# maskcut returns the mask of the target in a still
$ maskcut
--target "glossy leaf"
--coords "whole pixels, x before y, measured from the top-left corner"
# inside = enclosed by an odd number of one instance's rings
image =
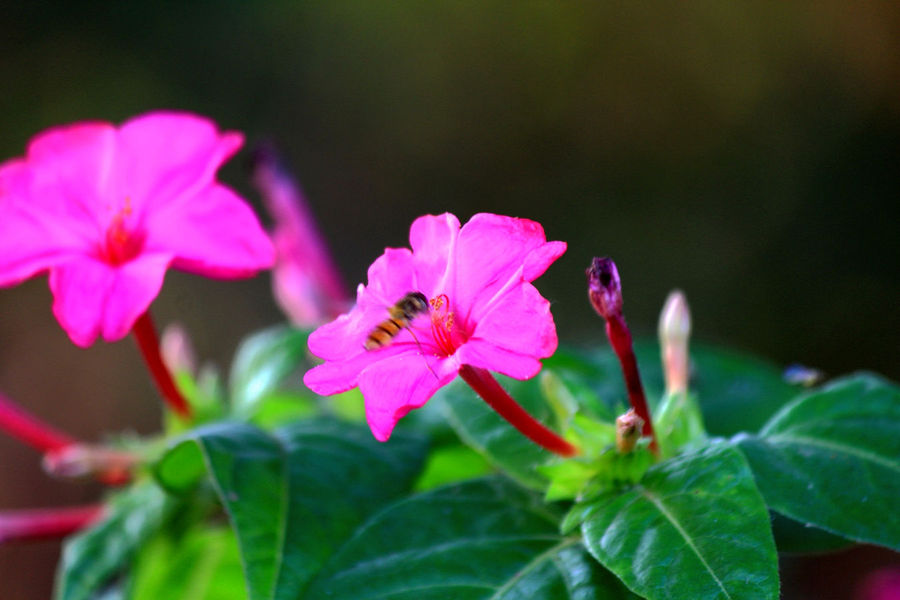
[[[335,600],[443,600],[449,598],[456,600],[539,600],[632,598],[618,580],[587,557],[578,537],[562,537],[558,532],[558,515],[541,502],[540,497],[498,477],[472,481],[435,490],[396,502],[370,519],[357,532],[325,566],[322,572],[311,584],[303,598],[329,598]]]
[[[701,344],[692,344],[690,349],[691,361],[690,391],[697,397],[707,431],[714,435],[728,435],[760,427],[772,413],[796,394],[796,388],[783,381],[781,370],[764,360],[734,351]],[[553,369],[575,390],[589,389],[589,406],[601,403],[606,410],[616,412],[616,406],[627,407],[627,394],[617,358],[607,347],[591,351],[575,351],[564,348],[544,364]],[[658,343],[649,341],[637,341],[634,346],[644,387],[652,410],[662,397],[665,388]]]
[[[744,458],[727,444],[715,443],[700,450],[657,464],[647,472],[640,484],[621,492],[611,492],[573,509],[574,518],[582,521],[582,531],[588,549],[595,558],[617,575],[635,592],[648,599],[697,600],[715,599],[754,600],[778,599],[779,590],[776,554],[767,511]]]
[[[545,360],[541,376],[523,382],[498,376],[498,380],[517,401],[536,418],[551,427],[560,428],[559,417],[570,412],[573,399],[591,416],[611,422],[627,408],[627,394],[617,358],[611,350],[587,351],[560,348],[553,356]],[[725,350],[699,346],[691,350],[693,368],[692,389],[700,404],[706,426],[711,433],[724,434],[762,425],[767,417],[795,393],[795,388],[783,382],[779,369],[758,359]],[[483,454],[491,463],[521,483],[535,489],[543,489],[548,482],[538,469],[552,455],[527,440],[494,412],[461,381],[457,380],[437,394],[438,401],[442,403],[451,424],[465,442]],[[664,385],[657,343],[637,343],[635,348],[647,395],[653,410],[663,393]]]
[[[808,523],[853,540],[880,544],[900,551],[900,511],[897,506],[900,495],[900,387],[874,375],[860,374],[836,381],[820,389],[804,394],[786,406],[756,435],[737,435],[734,440],[746,455],[768,506],[802,524]]]
[[[777,549],[780,554],[803,554],[836,550],[848,547],[855,543],[852,541],[807,524],[802,524],[776,512],[770,511],[773,533]]]
[[[522,484],[535,489],[543,489],[546,485],[546,477],[538,472],[537,467],[555,455],[530,441],[497,414],[461,380],[458,379],[443,389],[438,401],[443,402],[449,422],[464,442],[485,456],[489,462]],[[497,375],[497,380],[524,409],[541,422],[547,423],[552,422],[553,415],[550,407],[545,401],[535,380],[524,382]]]
[[[295,329],[287,325],[280,325],[259,332],[245,339],[239,347],[231,368],[229,386],[232,405],[237,414],[249,416],[255,413],[259,404],[267,395],[275,393],[288,375],[301,370],[306,366],[308,332]]]
[[[166,517],[173,505],[164,492],[151,481],[138,485],[116,496],[107,504],[107,516],[94,526],[68,539],[64,545],[57,572],[56,595],[57,600],[83,600],[95,598],[98,591],[115,577],[128,569],[141,544],[154,534]]]
[[[146,545],[138,559],[129,596],[131,600],[246,600],[247,596],[236,539],[233,531],[229,528],[220,526],[211,528],[196,528],[176,537],[159,536]]]
[[[158,472],[169,473],[166,460],[175,460],[186,465],[185,446],[193,446],[202,456],[212,482],[236,532],[244,564],[250,599],[294,599],[338,545],[365,517],[385,503],[409,490],[421,468],[425,445],[417,438],[397,433],[387,445],[376,442],[368,429],[320,420],[308,420],[268,433],[249,425],[229,423],[199,429],[175,447],[163,459]]]

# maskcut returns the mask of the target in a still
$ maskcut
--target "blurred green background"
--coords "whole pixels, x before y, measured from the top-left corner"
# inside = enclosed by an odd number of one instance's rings
[[[540,220],[550,238],[568,241],[569,251],[537,284],[552,302],[562,341],[602,343],[602,326],[585,299],[583,271],[593,255],[612,255],[623,277],[627,317],[637,334],[653,334],[658,310],[669,289],[680,286],[690,298],[697,338],[764,355],[782,364],[797,361],[837,374],[866,367],[900,380],[900,5],[893,3],[700,2],[679,4],[556,2],[120,2],[99,8],[89,3],[0,2],[0,160],[19,155],[30,137],[48,126],[86,119],[119,121],[154,108],[179,108],[211,116],[224,128],[244,130],[250,142],[274,139],[301,181],[349,286],[364,279],[366,266],[387,246],[405,245],[410,222],[419,214],[452,211],[463,220],[480,210]],[[42,278],[0,293],[0,389],[60,427],[92,441],[114,430],[154,431],[160,414],[155,394],[130,340],[77,350],[52,318],[46,281]],[[200,355],[226,365],[240,336],[282,318],[270,297],[267,276],[241,282],[215,282],[171,272],[154,311],[160,325],[178,319],[192,331]],[[0,437],[0,509],[91,501],[99,490],[50,481],[38,471],[36,452]],[[48,597],[56,545],[0,546],[0,577],[4,599]],[[846,598],[855,579],[830,580],[816,563],[791,561],[785,597]],[[247,180],[246,151],[224,169],[221,177],[259,204]],[[896,560],[896,555],[862,555],[866,567]]]

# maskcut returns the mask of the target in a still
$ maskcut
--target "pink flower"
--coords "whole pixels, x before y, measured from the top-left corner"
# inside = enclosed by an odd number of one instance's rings
[[[303,380],[316,393],[330,395],[358,386],[365,397],[367,420],[377,440],[387,441],[397,421],[412,409],[422,407],[437,389],[453,380],[462,368],[465,373],[495,371],[522,380],[536,375],[541,367],[540,359],[550,356],[557,348],[557,336],[548,303],[530,283],[566,250],[565,242],[547,242],[541,225],[533,221],[490,214],[476,214],[463,228],[452,214],[419,217],[410,228],[410,248],[389,248],[368,268],[368,286],[358,286],[356,306],[348,313],[317,329],[309,338],[309,349],[327,362],[308,371]],[[430,302],[429,314],[416,317],[409,324],[413,333],[403,328],[389,345],[368,352],[363,348],[368,335],[388,317],[388,308],[410,292],[421,292]]]
[[[272,237],[276,250],[276,263],[272,270],[272,286],[276,301],[294,324],[303,328],[311,328],[320,325],[344,312],[352,303],[327,247],[318,230],[310,209],[298,184],[282,166],[273,146],[262,146],[256,152],[253,179],[275,224]]]
[[[235,192],[215,180],[216,169],[243,144],[240,132],[219,132],[210,120],[186,113],[152,112],[132,119],[119,127],[103,122],[87,122],[54,128],[37,135],[28,145],[26,156],[0,164],[0,286],[13,285],[48,270],[55,317],[77,345],[88,346],[100,335],[109,342],[125,337],[159,292],[168,266],[214,278],[243,278],[271,265],[274,259],[273,247],[250,208]]]

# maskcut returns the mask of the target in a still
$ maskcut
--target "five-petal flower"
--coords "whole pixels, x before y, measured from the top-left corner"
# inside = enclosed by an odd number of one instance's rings
[[[186,113],[154,112],[131,119],[119,127],[103,122],[88,122],[53,128],[36,136],[28,146],[26,155],[0,165],[0,286],[13,285],[48,270],[54,313],[75,344],[88,346],[100,335],[109,342],[123,338],[159,293],[168,266],[215,278],[246,277],[273,264],[274,248],[251,209],[235,192],[215,180],[216,171],[244,142],[240,132],[221,132],[207,119]]]
[[[359,386],[365,399],[367,420],[377,440],[387,440],[398,420],[412,409],[421,407],[440,387],[452,381],[464,365],[524,379],[534,376],[542,368],[539,359],[550,356],[557,348],[557,335],[548,303],[530,283],[566,250],[565,242],[547,242],[542,226],[534,221],[491,214],[477,214],[461,228],[455,215],[421,216],[411,225],[410,248],[388,248],[368,269],[368,285],[359,285],[354,309],[314,331],[309,340],[310,351],[327,362],[308,371],[303,380],[316,393],[331,395]],[[421,292],[430,302],[429,315],[416,318],[389,345],[371,352],[363,348],[369,333],[388,316],[388,309],[409,292]]]

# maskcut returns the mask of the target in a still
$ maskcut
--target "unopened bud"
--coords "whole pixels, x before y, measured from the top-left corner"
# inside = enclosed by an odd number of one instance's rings
[[[185,373],[196,374],[196,357],[190,337],[185,328],[176,322],[165,327],[161,337],[160,348],[161,355],[166,366],[172,374]]]
[[[619,452],[624,454],[632,452],[640,437],[644,421],[641,417],[637,415],[634,409],[630,409],[625,413],[616,418],[616,447]]]
[[[109,485],[121,485],[131,481],[132,472],[138,461],[137,456],[131,453],[99,446],[95,446],[84,444],[73,444],[62,449],[44,455],[42,465],[45,472],[54,477],[62,479],[79,480],[92,478]]]
[[[597,313],[605,319],[621,314],[623,302],[620,278],[615,263],[608,257],[595,257],[586,272],[588,280],[588,294],[591,302]]]
[[[686,298],[681,291],[677,290],[670,293],[661,312],[658,330],[665,376],[667,394],[672,394],[686,391],[689,374],[689,365],[688,344],[691,331],[691,317]]]

